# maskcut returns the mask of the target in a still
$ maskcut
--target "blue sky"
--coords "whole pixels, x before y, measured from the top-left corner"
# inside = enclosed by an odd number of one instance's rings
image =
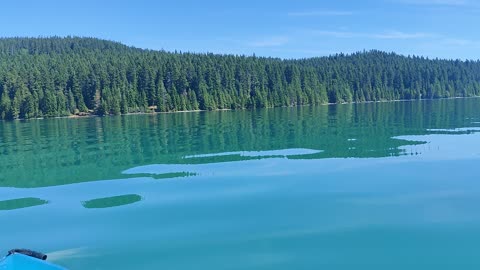
[[[327,55],[342,52],[347,53],[364,50],[376,49],[395,52],[407,55],[411,54],[442,58],[480,59],[480,0],[371,0],[359,1],[285,0],[269,1],[257,0],[227,1],[194,1],[180,0],[160,1],[146,0],[126,1],[76,0],[72,1],[34,0],[3,1],[0,11],[0,36],[64,36],[68,35],[96,37],[113,40],[141,48],[201,52],[226,53],[268,56],[287,58],[298,58]]]

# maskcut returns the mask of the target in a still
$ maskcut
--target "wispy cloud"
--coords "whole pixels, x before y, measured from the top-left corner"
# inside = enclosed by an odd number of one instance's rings
[[[459,38],[443,38],[441,41],[441,43],[446,45],[458,47],[465,47],[476,48],[480,48],[480,41],[476,40],[472,40]]]
[[[397,31],[392,31],[380,33],[368,33],[358,32],[338,31],[334,31],[312,30],[312,34],[325,36],[329,36],[337,38],[359,38],[382,39],[419,39],[424,38],[435,37],[436,35],[428,33],[418,32],[413,33],[409,33]]]
[[[465,0],[399,0],[399,2],[407,4],[424,5],[432,5],[451,6],[469,6],[474,4],[473,1]]]
[[[288,16],[293,17],[306,17],[325,16],[347,16],[355,14],[351,11],[328,10],[317,10],[315,11],[308,11],[292,12],[288,13]]]
[[[286,36],[276,36],[272,37],[268,37],[258,40],[250,42],[247,45],[250,47],[254,47],[258,48],[263,47],[277,47],[282,46],[288,43],[290,39]]]
[[[396,31],[391,31],[393,32],[389,32],[378,34],[372,34],[371,37],[379,39],[413,39],[428,38],[435,37],[436,35],[428,33],[418,32],[412,33],[408,33]]]
[[[457,46],[466,46],[471,45],[477,42],[471,41],[472,40],[462,39],[448,38],[443,40],[443,43],[450,45]]]
[[[329,36],[337,38],[351,38],[360,37],[361,35],[362,34],[352,32],[342,31],[332,31],[318,30],[314,30],[309,32],[313,33],[311,34],[325,36]]]

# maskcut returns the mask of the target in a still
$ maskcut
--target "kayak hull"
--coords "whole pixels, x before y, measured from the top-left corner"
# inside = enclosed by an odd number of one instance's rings
[[[8,256],[0,260],[0,270],[66,270],[66,269],[48,262],[31,257],[21,254],[16,253]]]

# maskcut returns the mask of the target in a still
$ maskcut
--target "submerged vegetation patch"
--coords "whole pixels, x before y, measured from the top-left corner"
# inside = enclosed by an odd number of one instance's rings
[[[8,200],[0,201],[0,211],[5,210],[12,210],[31,207],[36,206],[47,204],[48,204],[48,201],[37,198],[33,198],[29,197],[30,198],[23,198]]]
[[[82,202],[82,205],[86,208],[92,209],[101,208],[108,208],[115,207],[132,204],[138,202],[142,200],[142,196],[135,194],[130,194],[126,195],[123,195],[110,197],[100,198]]]

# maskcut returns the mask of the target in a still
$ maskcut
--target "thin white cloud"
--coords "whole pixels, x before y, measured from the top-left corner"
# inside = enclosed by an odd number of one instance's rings
[[[358,33],[343,31],[330,31],[318,30],[314,30],[310,32],[312,33],[312,34],[324,36],[329,36],[337,38],[353,38],[358,37],[361,35]]]
[[[409,33],[397,31],[393,31],[380,33],[365,33],[359,32],[337,31],[333,31],[313,30],[312,34],[325,36],[329,36],[337,38],[359,38],[382,39],[419,39],[424,38],[435,37],[434,34],[418,32],[413,33]]]
[[[265,47],[277,47],[282,46],[288,43],[289,42],[289,38],[285,36],[276,36],[272,37],[269,37],[259,40],[251,42],[248,43],[248,46],[251,47],[258,47],[256,48]]]
[[[401,3],[409,4],[422,5],[433,5],[452,6],[468,6],[473,5],[473,2],[468,0],[400,0]]]
[[[480,48],[480,41],[474,40],[465,39],[457,38],[445,38],[441,40],[441,43],[449,46],[460,47]]]
[[[288,16],[293,17],[308,17],[327,16],[347,16],[355,14],[351,11],[347,11],[323,10],[318,10],[316,11],[310,11],[292,12],[288,13]]]
[[[416,39],[434,37],[435,35],[427,33],[418,32],[414,33],[408,33],[396,31],[391,31],[393,32],[388,32],[380,34],[375,34],[371,35],[372,37],[380,39]]]
[[[474,42],[470,40],[464,39],[463,39],[448,38],[443,40],[443,43],[450,45],[459,46],[467,46],[473,44]]]

